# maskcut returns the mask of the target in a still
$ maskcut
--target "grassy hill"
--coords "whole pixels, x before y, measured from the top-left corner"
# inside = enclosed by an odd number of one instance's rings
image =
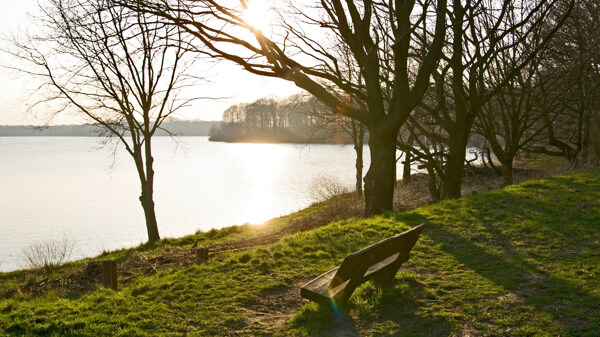
[[[254,335],[335,336],[346,335],[449,336],[486,335],[521,336],[599,336],[600,329],[600,169],[595,169],[532,181],[483,194],[435,204],[408,212],[363,219],[344,220],[311,230],[283,236],[279,241],[248,250],[223,251],[212,256],[209,264],[195,265],[190,247],[197,239],[200,244],[221,242],[223,247],[242,236],[284,227],[293,219],[309,216],[320,205],[278,220],[265,229],[235,227],[174,240],[162,240],[160,244],[106,254],[98,259],[114,258],[124,270],[119,291],[103,289],[96,283],[73,283],[74,275],[93,274],[92,260],[70,263],[45,276],[27,271],[0,274],[0,334],[11,335],[143,336],[150,335],[173,336]],[[345,255],[421,223],[427,225],[408,262],[400,269],[393,287],[381,290],[368,283],[357,289],[345,312],[326,312],[299,297],[299,287],[307,281],[338,265]],[[44,284],[65,284],[44,289]]]

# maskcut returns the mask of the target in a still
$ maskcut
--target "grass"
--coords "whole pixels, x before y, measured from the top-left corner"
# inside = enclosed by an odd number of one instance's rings
[[[442,336],[465,335],[528,336],[599,336],[600,329],[600,244],[600,169],[595,169],[537,180],[470,197],[438,203],[409,212],[335,222],[320,228],[285,236],[279,242],[245,251],[220,253],[203,265],[168,265],[152,270],[142,270],[121,283],[119,292],[93,286],[90,291],[77,293],[55,289],[37,295],[23,290],[28,283],[41,277],[25,271],[0,274],[0,335],[43,336],[73,335],[82,336],[114,335],[119,336],[165,335],[170,336],[198,335],[203,336],[253,335],[333,336],[348,333],[376,336]],[[356,291],[345,311],[329,312],[298,298],[297,286],[339,264],[345,255],[423,222],[427,225],[409,260],[397,275],[393,287],[381,290],[367,282]],[[135,257],[153,257],[168,251],[185,251],[197,239],[204,244],[217,240],[221,242],[236,239],[254,229],[246,227],[162,241],[155,245],[105,254],[124,263]],[[87,262],[83,260],[60,267],[44,278],[59,279],[84,267]],[[314,209],[290,216],[295,219],[309,216]],[[291,219],[282,218],[273,226],[279,228]],[[282,325],[268,323],[281,319]]]

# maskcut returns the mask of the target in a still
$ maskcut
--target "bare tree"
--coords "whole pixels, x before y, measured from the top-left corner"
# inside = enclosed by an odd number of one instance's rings
[[[513,184],[513,162],[518,153],[526,149],[544,130],[542,120],[543,114],[537,102],[539,98],[539,92],[536,88],[536,75],[540,64],[541,56],[535,57],[526,67],[515,73],[513,78],[506,81],[505,79],[512,70],[513,65],[518,63],[518,57],[528,52],[522,48],[537,48],[535,43],[517,45],[500,51],[494,63],[490,65],[486,86],[493,87],[500,83],[504,83],[492,98],[482,106],[480,114],[476,117],[474,128],[476,132],[485,137],[488,144],[501,165],[501,172],[505,185]],[[514,40],[519,39],[523,31],[517,31],[508,38]],[[486,154],[490,157],[489,162],[493,169],[498,169],[494,166],[488,148]]]
[[[207,0],[195,1],[179,1],[175,7],[169,0],[138,1],[133,4],[123,0],[114,0],[141,12],[152,13],[180,26],[206,46],[208,55],[237,63],[250,73],[284,79],[311,93],[335,112],[356,119],[366,126],[370,134],[369,145],[371,156],[370,167],[364,179],[365,208],[366,216],[393,209],[393,194],[396,178],[396,138],[398,130],[421,100],[428,87],[430,76],[440,57],[445,35],[446,0],[427,0],[417,6],[414,0],[400,0],[387,2],[327,0],[315,1],[315,5],[299,8],[296,1],[288,7],[292,13],[281,17],[272,34],[252,26],[244,20],[244,9],[252,3],[245,0],[228,2]],[[331,51],[338,40],[347,47],[360,70],[365,85],[359,85],[348,80]],[[413,28],[419,25],[426,26],[430,35],[420,40],[422,47],[418,56],[410,51],[417,37]],[[348,104],[340,94],[356,97],[365,103],[366,109]],[[411,68],[416,76],[409,76]],[[182,4],[188,8],[181,9]]]
[[[540,98],[538,104],[542,110],[546,138],[534,146],[530,146],[530,151],[555,156],[561,156],[567,159],[573,167],[578,165],[580,161],[584,163],[593,162],[594,152],[599,152],[597,147],[593,151],[594,139],[599,138],[590,136],[599,130],[600,90],[600,24],[597,19],[600,14],[600,6],[597,1],[585,0],[577,0],[573,12],[545,52],[536,76],[536,87],[539,91]],[[600,161],[600,155],[594,159]]]
[[[418,143],[413,149],[413,153],[420,152],[417,156],[437,174],[440,180],[440,190],[436,192],[442,199],[455,198],[461,195],[462,174],[465,163],[467,145],[472,132],[473,124],[487,102],[499,92],[507,82],[511,80],[543,49],[565,20],[572,7],[572,0],[566,7],[558,5],[560,0],[516,1],[508,1],[500,2],[492,0],[477,1],[473,0],[453,0],[450,9],[450,30],[444,51],[444,55],[432,77],[435,82],[420,108],[427,112],[427,116],[422,116],[423,120],[413,119],[411,123],[414,134],[412,138],[419,141],[424,137],[434,144],[444,144],[439,147],[427,148]],[[488,81],[492,76],[490,72],[498,62],[503,62],[500,58],[503,52],[512,49],[514,62],[506,65],[507,69],[498,81]],[[549,26],[544,23],[551,15],[559,19]],[[528,48],[516,48],[521,45],[527,45],[535,40],[535,46]],[[546,31],[542,31],[542,27],[551,27]],[[435,158],[441,156],[443,164]]]
[[[513,183],[513,162],[518,153],[526,148],[543,130],[541,124],[542,113],[535,105],[536,94],[535,96],[532,80],[535,72],[531,67],[527,72],[521,73],[513,80],[508,82],[498,94],[484,105],[475,122],[474,130],[484,136],[495,156],[501,164],[501,171],[504,185],[509,185]]]
[[[119,143],[134,160],[141,186],[140,201],[144,211],[149,242],[160,240],[153,198],[155,173],[153,168],[152,137],[170,115],[190,101],[178,99],[177,95],[188,82],[184,71],[186,67],[184,40],[178,27],[165,25],[142,13],[111,5],[106,0],[49,0],[46,6],[41,6],[43,26],[25,39],[16,39],[13,54],[28,64],[20,70],[41,80],[43,84],[38,90],[39,98],[36,105],[51,108],[54,115],[68,111],[75,111],[96,125],[107,140]]]

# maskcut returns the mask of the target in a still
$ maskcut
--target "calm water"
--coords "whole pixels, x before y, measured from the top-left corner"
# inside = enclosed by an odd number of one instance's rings
[[[22,250],[36,242],[66,238],[76,243],[73,258],[98,255],[102,251],[134,246],[145,241],[147,237],[142,209],[138,200],[140,187],[133,162],[125,152],[118,151],[114,161],[109,149],[101,148],[96,138],[51,137],[18,137],[14,138],[0,138],[0,272],[24,267]],[[179,146],[168,138],[156,138],[154,142],[156,180],[155,198],[159,229],[162,237],[177,237],[203,230],[247,223],[257,223],[304,208],[316,200],[311,194],[311,184],[317,177],[324,176],[334,178],[351,188],[354,184],[354,152],[351,146],[324,145],[256,144],[209,143],[206,137],[184,137],[179,139]],[[368,151],[365,147],[366,165],[368,165]]]

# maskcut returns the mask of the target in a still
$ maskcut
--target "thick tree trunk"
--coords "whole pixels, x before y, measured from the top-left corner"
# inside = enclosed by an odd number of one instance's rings
[[[397,132],[392,132],[389,134],[381,135],[374,130],[370,130],[369,146],[371,158],[369,169],[364,179],[365,212],[365,216],[370,216],[381,213],[385,211],[393,211],[393,196],[396,179],[396,138]]]
[[[453,142],[450,148],[445,166],[444,174],[441,191],[441,199],[448,199],[459,198],[461,195],[461,190],[462,178],[466,153],[467,137],[463,137],[466,138]]]
[[[513,157],[502,162],[502,167],[503,185],[505,186],[512,185],[514,181],[513,176]]]

